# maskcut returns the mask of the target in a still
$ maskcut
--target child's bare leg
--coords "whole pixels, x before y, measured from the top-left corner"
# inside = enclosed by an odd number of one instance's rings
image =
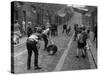
[[[76,56],[78,59],[79,55],[79,48],[77,48],[77,56]]]

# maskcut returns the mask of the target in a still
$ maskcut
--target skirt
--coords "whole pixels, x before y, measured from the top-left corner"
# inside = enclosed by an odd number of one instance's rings
[[[80,43],[79,41],[77,47],[80,49],[84,48],[86,46],[86,42]]]

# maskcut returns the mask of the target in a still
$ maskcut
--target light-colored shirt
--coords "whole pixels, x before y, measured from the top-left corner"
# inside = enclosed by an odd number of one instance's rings
[[[43,31],[43,34],[47,34],[50,29],[48,27],[47,29]]]
[[[32,34],[29,38],[30,40],[38,42],[39,40],[38,41],[38,36],[34,34]]]

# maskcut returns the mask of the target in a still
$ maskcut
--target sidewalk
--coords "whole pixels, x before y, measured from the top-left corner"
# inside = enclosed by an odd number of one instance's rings
[[[25,43],[27,38],[28,37],[23,37],[19,39],[19,44],[14,45],[14,47],[20,46],[21,45]]]
[[[90,32],[90,40],[88,41],[90,46],[90,54],[91,52],[92,59],[94,62],[96,69],[97,67],[97,53],[96,44],[97,43],[93,42],[93,32]]]

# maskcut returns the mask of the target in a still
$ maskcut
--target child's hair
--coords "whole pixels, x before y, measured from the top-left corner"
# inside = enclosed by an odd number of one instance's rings
[[[85,25],[83,28],[82,26],[82,30],[85,31],[86,29]]]
[[[79,30],[79,33],[83,32],[81,31],[83,30]]]
[[[88,28],[87,31],[88,35],[90,31]]]
[[[82,28],[78,28],[78,33],[81,33],[82,32]]]
[[[41,34],[42,33],[42,29],[40,29],[38,30],[36,31]]]

